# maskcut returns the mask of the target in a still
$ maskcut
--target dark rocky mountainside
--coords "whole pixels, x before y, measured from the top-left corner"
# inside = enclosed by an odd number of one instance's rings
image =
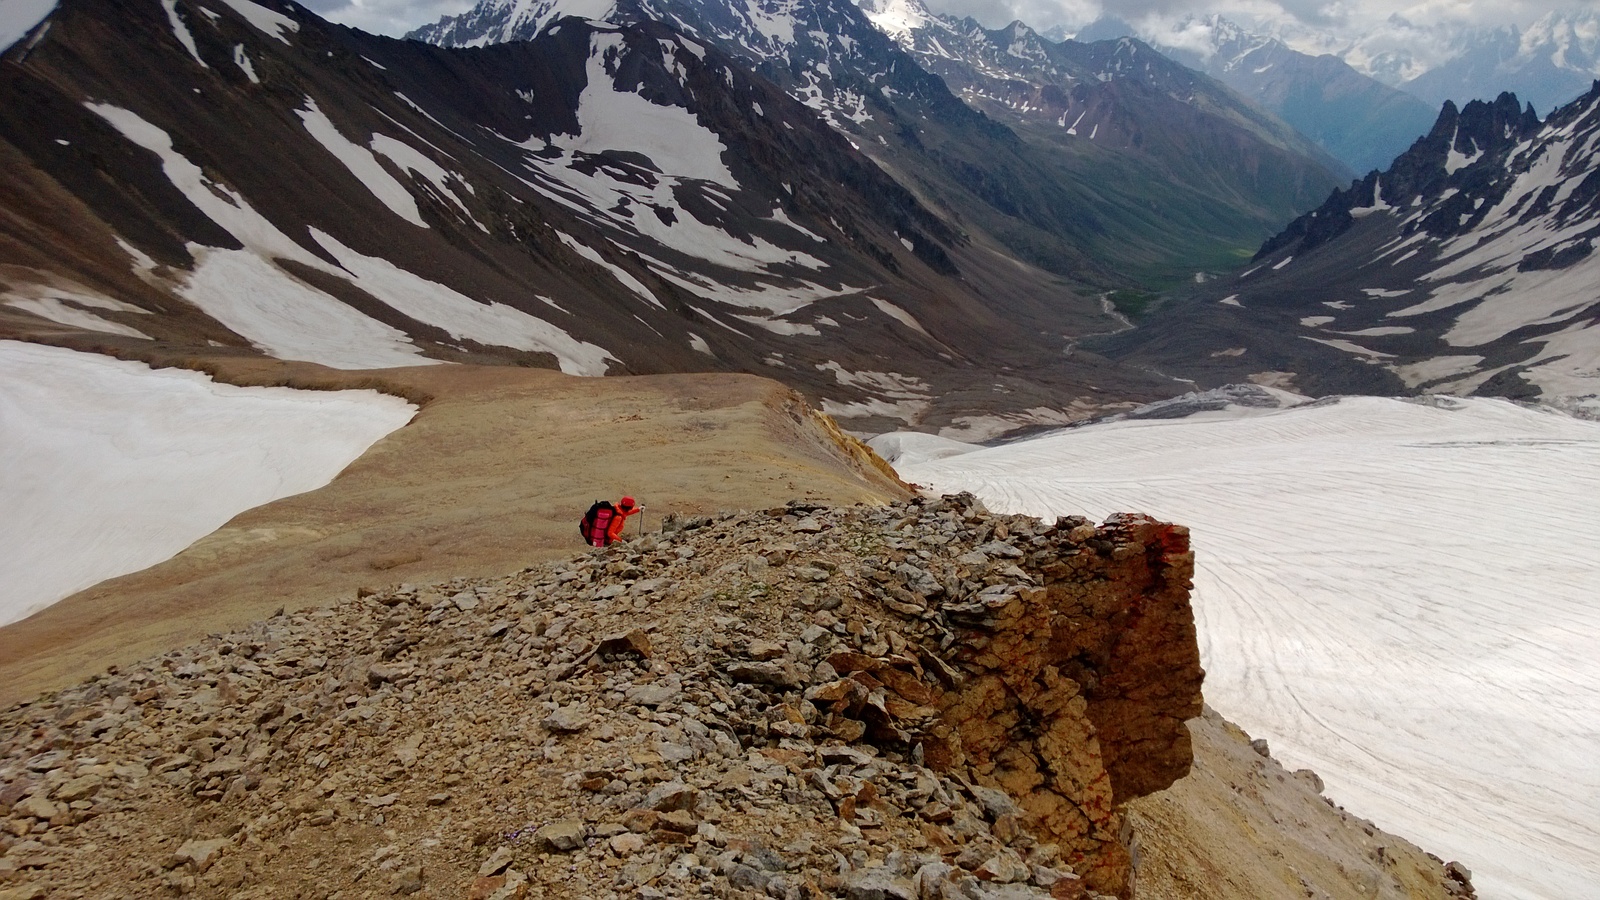
[[[1130,853],[1123,805],[1174,784],[1192,765],[1188,719],[1200,713],[1200,668],[1188,593],[1193,561],[1186,530],[1132,515],[1102,525],[990,515],[965,495],[888,506],[824,509],[796,503],[770,510],[671,521],[661,533],[503,578],[381,588],[322,611],[287,614],[102,676],[0,713],[0,885],[8,897],[307,896],[874,898],[1083,898],[1133,895],[1142,862]],[[1470,897],[1472,891],[1437,862],[1316,800],[1291,815],[1317,820],[1329,847],[1348,841],[1363,854],[1297,876],[1312,896]],[[1257,799],[1289,774],[1245,748],[1242,768],[1217,751],[1215,722],[1198,726],[1215,772],[1234,779],[1241,811],[1256,817]],[[1157,829],[1143,833],[1149,866],[1168,860]],[[1181,802],[1171,793],[1139,815],[1158,819]],[[1294,773],[1299,792],[1316,776]]]
[[[800,104],[732,59],[657,24],[605,26],[573,21],[530,42],[460,51],[382,38],[326,24],[294,4],[69,0],[0,60],[0,148],[8,173],[0,187],[0,327],[5,335],[139,354],[228,349],[355,369],[459,361],[548,366],[583,375],[706,370],[758,371],[784,378],[860,424],[942,420],[979,407],[1062,408],[1084,393],[1149,396],[1166,390],[1158,381],[1080,353],[1062,366],[1061,350],[1074,335],[1118,327],[1091,297],[1076,297],[1058,280],[975,245]]]
[[[1447,103],[1433,128],[1385,171],[1371,173],[1294,222],[1262,247],[1255,266],[1236,278],[1210,286],[1153,329],[1110,348],[1126,358],[1171,365],[1169,370],[1219,384],[1269,372],[1294,373],[1309,391],[1432,392],[1510,396],[1577,408],[1600,403],[1600,258],[1592,254],[1600,232],[1600,86],[1598,81],[1588,94],[1541,121],[1512,94],[1460,108]],[[1180,355],[1201,361],[1181,365]]]
[[[1237,260],[1228,251],[1254,242],[1254,236],[1314,204],[1343,171],[1342,165],[1280,120],[1249,103],[1224,86],[1131,39],[1090,42],[1047,40],[1020,21],[998,30],[984,29],[977,21],[933,14],[917,0],[887,0],[862,4],[869,17],[968,104],[1012,128],[1057,164],[1061,181],[1080,193],[1080,202],[1095,210],[1103,231],[1092,245],[1098,255],[1138,267],[1169,267],[1166,274],[1186,278],[1198,267],[1226,267]],[[1180,259],[1190,268],[1172,271]]]
[[[993,47],[970,40],[937,53],[908,40],[903,47],[873,23],[882,17],[845,0],[695,4],[650,0],[584,5],[549,0],[534,5],[484,0],[472,11],[415,31],[412,36],[455,46],[530,38],[567,11],[622,22],[661,20],[738,57],[815,109],[888,171],[970,234],[985,235],[1019,256],[1056,273],[1118,286],[1192,274],[1196,268],[1228,265],[1236,254],[1318,200],[1335,184],[1334,163],[1282,124],[1242,104],[1224,89],[1153,54],[1131,63],[1113,46],[1078,53],[1067,74],[1020,57],[1008,58],[1018,72],[992,71]],[[1060,120],[1067,109],[1104,122],[1104,140],[1092,140],[1094,122],[1086,121],[1077,133]],[[1081,82],[1066,98],[1062,90],[1073,77]]]

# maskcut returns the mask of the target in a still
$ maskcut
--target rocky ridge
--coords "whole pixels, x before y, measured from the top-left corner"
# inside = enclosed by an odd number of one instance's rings
[[[1053,523],[989,514],[967,495],[881,507],[821,508],[805,505],[668,522],[662,533],[507,577],[368,591],[337,608],[280,616],[12,708],[0,716],[0,897],[182,895],[246,897],[465,896],[1082,897],[1131,892],[1131,868],[1119,804],[1181,778],[1192,758],[1184,720],[1200,713],[1200,669],[1187,593],[1193,565],[1185,529],[1127,515],[1097,527],[1076,516]]]

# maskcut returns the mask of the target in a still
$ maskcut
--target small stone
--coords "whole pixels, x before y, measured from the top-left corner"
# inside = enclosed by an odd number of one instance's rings
[[[88,798],[98,792],[104,782],[103,778],[97,775],[89,774],[66,782],[56,789],[54,796],[56,800],[69,803]]]
[[[512,861],[513,855],[509,847],[503,846],[496,849],[479,867],[477,873],[479,877],[486,877],[498,875],[506,869]]]
[[[584,846],[584,830],[581,822],[571,821],[565,821],[548,824],[534,832],[533,839],[536,849],[548,852],[571,852]]]
[[[470,591],[463,591],[451,597],[451,601],[459,610],[464,612],[473,610],[477,608],[479,604],[479,600],[476,594]]]
[[[973,874],[981,880],[1004,884],[1008,884],[1027,881],[1033,875],[1029,868],[1015,852],[1004,850],[990,858],[973,870]]]
[[[645,631],[636,628],[624,633],[611,635],[601,640],[593,653],[602,658],[615,658],[629,655],[643,659],[651,659],[653,651],[652,645]]]
[[[675,810],[691,810],[698,800],[699,792],[681,781],[672,781],[657,785],[646,796],[640,807],[661,812],[667,812]]]
[[[918,889],[908,880],[896,877],[891,870],[880,866],[852,872],[843,877],[843,895],[851,900],[919,900]]]
[[[442,792],[430,795],[426,799],[426,804],[431,807],[436,807],[443,806],[449,803],[452,798],[452,794]]]
[[[633,809],[624,814],[623,823],[632,833],[643,833],[654,829],[660,817],[659,813],[653,810],[645,809]]]
[[[1250,748],[1263,758],[1271,758],[1269,745],[1267,740],[1263,738],[1258,738],[1251,741]]]
[[[687,834],[694,834],[697,830],[698,822],[689,810],[677,809],[663,814],[658,821],[658,827],[671,831]]]
[[[786,648],[781,644],[769,641],[753,641],[746,647],[744,655],[750,659],[758,661],[772,660],[785,654]]]
[[[549,730],[559,733],[575,733],[583,730],[589,724],[590,718],[584,710],[576,706],[566,706],[558,709],[544,719],[543,724]]]
[[[44,797],[39,795],[34,795],[17,802],[12,808],[12,815],[29,816],[37,819],[48,820],[60,814],[61,808]]]
[[[997,820],[1004,816],[1019,816],[1019,811],[1011,797],[1002,790],[979,785],[974,785],[971,790],[972,795],[984,808],[991,820]]]
[[[173,859],[175,866],[187,864],[193,867],[197,872],[204,873],[219,857],[223,849],[229,845],[229,840],[225,838],[206,840],[191,840],[182,845],[175,853]]]
[[[643,835],[630,832],[624,834],[616,835],[609,840],[609,844],[613,852],[620,856],[629,856],[641,852],[647,844],[647,840]]]
[[[726,673],[736,681],[788,688],[797,688],[803,685],[795,667],[787,660],[776,661],[739,663],[730,664]]]
[[[423,868],[419,865],[411,865],[396,870],[390,880],[390,893],[401,896],[414,894],[420,892],[423,887]]]

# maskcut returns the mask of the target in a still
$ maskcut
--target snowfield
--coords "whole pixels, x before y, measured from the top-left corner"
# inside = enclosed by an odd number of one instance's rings
[[[1467,863],[1484,900],[1593,897],[1600,874],[1600,424],[1492,399],[1413,401],[1346,397],[1283,410],[1235,410],[1227,417],[1110,422],[950,457],[951,443],[893,438],[901,476],[941,492],[972,491],[993,509],[1047,516],[1138,511],[1190,526],[1197,557],[1195,603],[1209,702],[1269,744],[1289,766],[1315,769],[1335,801],[1434,852]]]
[[[163,562],[246,509],[325,485],[380,438],[409,422],[416,408],[403,400],[371,391],[310,392],[279,388],[243,388],[215,383],[201,373],[149,367],[104,356],[0,340],[0,493],[6,512],[0,519],[0,625],[16,621],[94,583]]]

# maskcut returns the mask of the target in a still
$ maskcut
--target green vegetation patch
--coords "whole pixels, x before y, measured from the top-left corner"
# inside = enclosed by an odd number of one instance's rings
[[[1108,297],[1116,311],[1132,320],[1140,319],[1158,303],[1160,298],[1159,294],[1136,290],[1126,289],[1111,292]]]

